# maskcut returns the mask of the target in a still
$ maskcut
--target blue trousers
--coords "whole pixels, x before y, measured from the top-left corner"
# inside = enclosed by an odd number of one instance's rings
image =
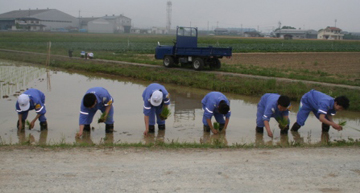
[[[257,127],[262,127],[266,126],[264,124],[263,116],[264,110],[263,108],[258,106],[257,109],[257,114],[256,123]],[[276,118],[274,119],[282,118],[284,116],[283,113],[284,112],[279,111],[275,113],[270,116]],[[290,119],[288,119],[288,123],[290,124]]]
[[[27,118],[28,116],[28,112],[30,111],[26,111],[19,113],[22,114],[22,119],[24,122]],[[41,122],[45,122],[47,119],[46,120],[45,114],[42,114],[39,118],[38,120]]]
[[[114,122],[113,117],[114,111],[114,107],[112,106],[109,112],[106,121],[105,119],[105,124],[113,124]],[[97,111],[97,109],[95,109],[90,111],[87,117],[87,121],[85,122],[89,123],[92,123],[93,118],[95,114]],[[103,113],[104,113],[106,109],[106,107],[102,107],[104,108],[98,109]]]
[[[156,116],[157,124],[159,125],[163,125],[165,124],[165,120],[161,120],[159,115],[161,114],[162,109],[163,105],[161,105],[157,107],[152,106],[150,111],[149,118],[149,125],[155,125],[155,118]]]
[[[321,115],[308,104],[302,99],[301,101],[299,110],[297,114],[297,121],[296,121],[300,126],[304,126],[307,119],[311,111],[319,120],[319,117]],[[327,115],[325,115],[326,119],[328,119]]]
[[[225,124],[225,120],[224,116],[225,118],[224,114],[213,112],[213,116],[215,117],[216,122],[218,122],[220,124]],[[202,119],[204,125],[207,126],[208,126],[207,119],[204,115],[203,117],[203,121]],[[203,109],[205,112],[205,107],[203,104]]]

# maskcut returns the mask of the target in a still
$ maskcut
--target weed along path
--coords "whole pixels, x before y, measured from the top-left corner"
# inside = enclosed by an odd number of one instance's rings
[[[349,85],[328,83],[312,81],[304,80],[300,80],[287,78],[271,77],[255,75],[244,74],[238,73],[225,72],[215,71],[201,71],[201,72],[214,74],[219,75],[226,75],[258,79],[274,79],[278,81],[291,82],[301,82],[305,84],[315,84],[321,86],[327,86],[360,90],[360,86],[353,86]],[[273,55],[277,55],[276,57],[283,60],[293,58],[296,53],[291,54],[287,53],[277,53],[275,54],[271,53],[267,54],[261,53],[253,53],[249,54],[234,54],[234,59],[222,59],[226,62],[231,64],[237,61],[242,62],[253,62],[254,59],[251,59],[244,61],[239,60],[238,58],[242,58],[242,55],[248,55],[257,58],[263,58],[265,61],[257,61],[253,64],[257,65],[266,66],[265,63],[269,63],[268,68],[271,65],[277,65],[270,62],[270,60],[275,60],[271,62],[276,62],[276,60],[272,59],[266,60],[266,58]],[[328,54],[336,58],[338,54],[337,60],[341,60],[341,58],[348,58],[355,55],[355,59],[352,60],[350,64],[351,68],[347,66],[341,66],[343,72],[345,68],[351,70],[351,73],[355,73],[360,72],[360,65],[358,64],[360,61],[359,53],[340,53],[336,52],[331,54],[327,53],[312,53],[309,55],[320,55],[318,57],[327,61],[321,61],[324,63],[330,62],[328,60],[334,60],[332,57],[327,60]],[[119,64],[140,66],[156,68],[164,68],[163,66],[122,61],[118,61],[101,59],[94,59],[92,60],[103,63],[114,63]],[[46,56],[46,53],[42,53],[12,50],[0,49],[0,52],[21,53],[26,54],[39,55]],[[171,70],[188,71],[194,71],[193,69],[177,68],[171,68]],[[305,64],[298,65],[298,63],[294,63],[296,64],[291,64],[290,69],[294,66],[301,66],[304,68]],[[68,56],[56,55],[51,55],[54,57],[68,58]],[[303,58],[309,56],[300,56],[304,53],[298,53],[299,57]],[[74,57],[71,59],[84,60],[83,58]],[[333,66],[332,67],[326,66],[327,69],[338,68]],[[313,68],[313,66],[307,66],[307,68]],[[322,55],[326,55],[323,58]],[[344,72],[345,74],[349,72]],[[280,68],[280,66],[276,66]]]
[[[345,148],[338,147],[334,148],[286,148],[264,149],[198,149],[124,148],[43,148],[4,146],[0,148],[0,192],[86,192],[223,192],[317,192],[322,193],[345,192],[358,192],[360,188],[360,148],[349,147]]]

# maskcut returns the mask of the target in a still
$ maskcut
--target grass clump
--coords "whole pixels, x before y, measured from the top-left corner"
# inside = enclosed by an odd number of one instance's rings
[[[276,119],[279,124],[280,129],[285,129],[289,124],[289,123],[288,119],[286,119],[283,117],[277,117]]]
[[[105,117],[106,113],[104,111],[104,114],[103,112],[98,120],[98,124],[99,123],[105,122]]]
[[[164,107],[163,109],[162,107],[162,110],[160,114],[161,115],[159,115],[162,120],[166,120],[171,114],[171,113],[168,107]]]
[[[26,127],[29,129],[32,129],[30,127],[30,123],[27,119],[25,122]]]
[[[337,124],[343,127],[346,126],[347,121],[341,121]]]
[[[219,130],[220,126],[221,125],[217,122],[215,122],[214,121],[213,126],[215,130]]]

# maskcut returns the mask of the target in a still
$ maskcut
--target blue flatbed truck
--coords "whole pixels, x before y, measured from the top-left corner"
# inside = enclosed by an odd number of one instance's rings
[[[176,40],[173,46],[160,45],[159,43],[155,50],[155,59],[163,59],[163,65],[166,67],[171,67],[179,64],[191,64],[195,70],[202,70],[206,65],[212,69],[217,69],[221,68],[221,63],[219,58],[228,57],[232,56],[232,47],[224,48],[218,48],[210,46],[208,47],[197,47],[198,29],[194,27],[177,27],[176,34]]]

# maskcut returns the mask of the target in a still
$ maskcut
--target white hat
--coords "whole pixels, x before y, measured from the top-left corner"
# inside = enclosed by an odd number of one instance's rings
[[[30,106],[30,101],[29,103],[30,99],[29,96],[25,94],[21,94],[18,98],[18,100],[19,106],[22,111],[26,111],[28,110]]]
[[[157,90],[153,92],[151,97],[150,102],[153,106],[159,106],[162,102],[163,97],[163,93],[161,91]]]

